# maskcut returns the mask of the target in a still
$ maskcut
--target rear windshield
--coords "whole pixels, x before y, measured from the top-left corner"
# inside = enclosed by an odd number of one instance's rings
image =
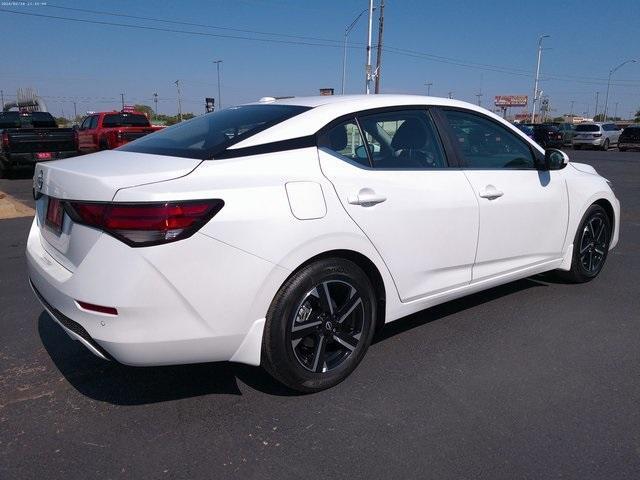
[[[203,115],[167,128],[127,144],[119,149],[133,152],[201,159],[211,159],[229,146],[274,125],[306,111],[309,107],[286,105],[245,105]]]
[[[0,128],[56,128],[57,125],[53,116],[47,112],[33,112],[29,113],[9,112],[0,113]]]
[[[106,114],[103,119],[103,128],[128,127],[133,127],[137,126],[146,127],[150,126],[149,121],[145,115],[140,114],[119,113],[115,114]]]
[[[597,125],[591,124],[580,124],[578,125],[577,125],[575,130],[578,132],[599,132],[601,128]]]

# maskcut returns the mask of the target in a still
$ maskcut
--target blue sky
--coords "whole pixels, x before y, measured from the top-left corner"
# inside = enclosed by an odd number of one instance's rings
[[[0,28],[4,41],[0,85],[8,99],[21,87],[34,87],[46,98],[51,111],[68,115],[73,111],[72,98],[77,98],[78,112],[118,108],[122,91],[128,103],[152,103],[153,91],[159,94],[159,112],[176,113],[176,78],[182,81],[183,111],[203,112],[204,96],[217,96],[216,70],[212,60],[222,58],[222,98],[224,106],[256,100],[264,95],[315,95],[322,86],[340,90],[343,30],[369,2],[362,0],[297,1],[293,0],[173,1],[55,1],[46,6],[1,5],[0,8],[27,13],[206,33],[198,35],[93,24],[0,12]],[[604,102],[608,70],[629,58],[637,58],[639,63],[626,65],[614,75],[609,101],[610,114],[618,101],[618,114],[627,116],[640,107],[640,0],[610,0],[604,8],[602,1],[559,1],[385,0],[385,47],[421,52],[417,57],[409,52],[383,51],[382,93],[426,93],[425,81],[433,82],[431,95],[446,96],[450,90],[456,98],[476,103],[475,94],[482,88],[484,106],[489,106],[496,94],[532,94],[538,35],[549,34],[543,56],[541,89],[549,95],[554,115],[569,112],[572,99],[575,113],[594,112],[596,91],[600,91],[600,105]],[[214,34],[325,44],[329,42],[157,22],[55,8],[51,5],[215,26],[335,40],[330,46],[289,44],[210,36]],[[348,50],[347,93],[362,93],[364,82],[366,18],[362,17],[349,38],[353,48]]]

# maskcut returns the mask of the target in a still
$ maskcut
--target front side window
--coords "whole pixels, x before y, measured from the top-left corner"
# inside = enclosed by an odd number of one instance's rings
[[[92,116],[89,125],[88,129],[94,129],[97,127],[98,121],[98,116]]]
[[[306,111],[309,107],[301,106],[272,104],[270,105],[247,105],[229,108],[200,116],[164,129],[129,143],[118,149],[126,151],[201,159],[211,159],[231,145],[237,142]]]
[[[320,135],[318,141],[318,146],[335,153],[351,161],[366,167],[370,166],[366,149],[358,126],[354,120],[348,120],[333,127]]]
[[[453,139],[468,168],[491,169],[535,169],[535,161],[531,150],[526,142],[505,128],[493,121],[480,115],[471,113],[452,110],[445,110],[444,115],[450,126],[453,134]]]
[[[444,168],[448,165],[433,122],[426,110],[418,109],[385,112],[376,114],[358,116],[358,120],[365,135],[373,168],[412,169]]]
[[[91,121],[91,117],[88,117],[84,119],[81,125],[81,129],[88,129]]]

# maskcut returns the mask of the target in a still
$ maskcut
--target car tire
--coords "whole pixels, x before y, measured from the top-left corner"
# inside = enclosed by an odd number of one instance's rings
[[[109,146],[106,140],[105,139],[101,139],[99,145],[99,151],[108,150],[109,148]]]
[[[262,365],[274,378],[291,389],[305,393],[317,392],[334,386],[349,376],[363,358],[373,337],[377,312],[375,294],[370,280],[361,268],[351,261],[339,258],[329,258],[316,261],[301,268],[286,281],[276,295],[267,313],[262,346]]]
[[[622,152],[626,152],[627,150],[627,149],[623,147],[619,147],[619,151]]]
[[[1,158],[0,161],[0,178],[11,179],[13,176],[13,169],[11,165],[7,163],[5,163]]]
[[[598,276],[606,261],[611,239],[612,227],[611,220],[604,209],[599,205],[593,204],[586,211],[578,228],[573,241],[573,251],[571,267],[570,271],[558,271],[559,276],[570,283],[584,283],[592,280]]]
[[[610,144],[609,139],[605,139],[605,140],[601,148],[604,151],[608,151]]]

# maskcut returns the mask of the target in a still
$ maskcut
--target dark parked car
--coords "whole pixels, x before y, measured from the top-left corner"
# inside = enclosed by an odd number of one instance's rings
[[[531,127],[533,130],[533,138],[538,144],[544,148],[561,148],[564,144],[564,138],[562,133],[558,127],[554,125],[544,124],[536,124],[526,123],[520,125]]]
[[[534,139],[534,128],[529,125],[522,124],[518,123],[517,122],[514,126],[525,133],[529,138]]]
[[[11,111],[0,113],[0,130],[2,139],[0,149],[0,176],[9,176],[13,168],[20,165],[32,165],[41,161],[45,161],[77,155],[78,144],[75,130],[68,128],[58,128],[54,118],[49,112],[23,112]]]
[[[564,143],[566,145],[571,145],[572,140],[575,133],[575,127],[573,124],[566,122],[549,122],[544,125],[556,126],[562,134]]]
[[[633,124],[625,128],[620,135],[618,142],[618,150],[623,151],[634,149],[640,150],[640,124]]]

